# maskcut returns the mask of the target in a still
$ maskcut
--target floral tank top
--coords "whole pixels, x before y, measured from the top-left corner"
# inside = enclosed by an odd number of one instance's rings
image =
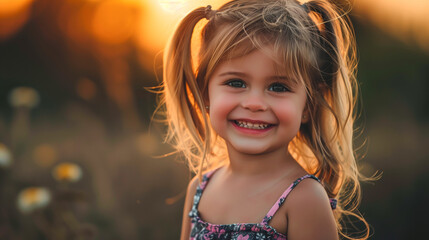
[[[205,174],[202,181],[197,188],[192,209],[189,214],[191,218],[191,227],[190,240],[253,240],[257,239],[266,240],[270,240],[274,239],[279,240],[286,240],[287,236],[276,231],[269,223],[273,216],[284,202],[289,193],[303,180],[307,178],[311,178],[320,182],[318,178],[313,175],[308,174],[297,179],[288,187],[269,211],[260,223],[240,223],[220,225],[208,223],[201,219],[198,210],[198,205],[204,190],[210,178],[217,169],[215,169]],[[337,199],[330,199],[331,208],[336,209]]]

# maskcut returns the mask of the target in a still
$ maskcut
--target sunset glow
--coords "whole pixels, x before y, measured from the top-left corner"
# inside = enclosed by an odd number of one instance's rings
[[[161,55],[163,49],[178,23],[187,13],[198,7],[212,5],[213,9],[217,9],[228,0],[224,0],[131,0],[97,0],[75,1],[69,0],[58,4],[59,10],[58,19],[51,20],[57,22],[60,28],[73,43],[88,49],[99,49],[99,46],[115,46],[132,45],[136,46],[143,66],[152,69],[154,55]],[[354,15],[357,19],[368,20],[387,32],[405,41],[411,40],[429,51],[429,22],[426,18],[429,7],[429,1],[381,0],[376,1],[368,0],[356,0],[353,6]],[[33,8],[39,2],[32,0],[0,0],[0,40],[9,38],[18,32],[31,19]],[[196,27],[202,27],[201,23]],[[107,48],[102,51],[109,51]]]
[[[179,10],[183,9],[186,3],[186,0],[158,0],[159,4],[163,10],[173,13]]]
[[[399,0],[379,0],[375,1],[371,0],[360,0],[355,2],[354,10],[358,14],[354,14],[360,19],[367,19],[375,24],[381,29],[391,34],[400,39],[408,42],[413,41],[426,50],[429,51],[429,21],[426,19],[429,12],[429,1],[415,0],[411,1]]]
[[[105,1],[100,4],[97,8],[93,16],[91,25],[94,36],[98,41],[109,44],[119,44],[123,43],[129,39],[133,34],[136,28],[135,24],[139,10],[139,6],[128,5],[118,1]]]
[[[34,0],[0,0],[0,40],[5,39],[19,31],[22,27],[28,20],[30,15],[30,10],[31,4]]]
[[[156,1],[145,1],[145,14],[141,15],[139,28],[137,34],[137,44],[147,51],[153,54],[158,54],[164,47],[169,37],[170,37],[179,21],[189,12],[198,7],[204,7],[208,5],[212,5],[213,9],[216,9],[226,2],[226,0],[220,0],[216,1],[212,0],[160,0]]]
[[[11,15],[23,10],[24,9],[28,7],[33,1],[34,0],[12,0],[14,1],[8,0],[0,0],[0,15],[3,16],[9,14],[7,15]]]

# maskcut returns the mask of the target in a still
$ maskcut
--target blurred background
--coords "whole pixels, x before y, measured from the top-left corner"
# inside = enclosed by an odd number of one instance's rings
[[[151,120],[157,102],[156,95],[146,89],[158,85],[161,78],[162,49],[178,20],[194,7],[212,4],[215,9],[226,1],[184,0],[0,0],[0,239],[104,239],[178,239],[181,221],[185,190],[191,175],[182,161],[175,156],[157,157],[170,152],[171,148],[161,140],[166,128],[161,123]],[[356,146],[366,143],[358,152],[363,159],[359,163],[363,172],[370,176],[378,170],[384,173],[376,183],[364,184],[361,211],[372,227],[372,239],[417,239],[425,237],[428,225],[429,153],[428,149],[429,137],[429,23],[427,19],[429,0],[354,0],[351,15],[356,32],[359,60],[358,79],[360,83],[362,99],[359,106],[362,112],[359,122],[362,134],[356,141]]]

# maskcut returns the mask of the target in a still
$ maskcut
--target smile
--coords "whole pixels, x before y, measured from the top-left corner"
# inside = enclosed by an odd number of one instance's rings
[[[239,120],[234,120],[234,123],[238,126],[243,128],[252,129],[256,129],[260,130],[262,129],[266,129],[272,126],[271,124],[263,123],[255,123]]]

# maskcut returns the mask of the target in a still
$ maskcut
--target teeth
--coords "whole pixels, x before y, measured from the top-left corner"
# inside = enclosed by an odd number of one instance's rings
[[[253,129],[264,129],[268,127],[270,125],[268,124],[257,123],[253,123],[242,121],[235,121],[237,125],[244,128]]]

